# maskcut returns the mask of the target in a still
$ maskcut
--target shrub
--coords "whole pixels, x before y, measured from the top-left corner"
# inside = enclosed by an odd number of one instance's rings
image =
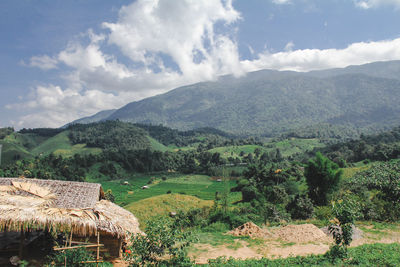
[[[329,226],[329,232],[333,235],[336,245],[332,246],[330,250],[327,254],[327,257],[331,258],[333,261],[337,259],[343,259],[347,257],[347,249],[350,244],[352,240],[353,229],[354,223],[358,216],[358,212],[357,203],[351,198],[346,195],[344,200],[338,200],[337,202],[333,202],[332,207],[332,211],[335,217],[335,223]]]
[[[298,195],[287,205],[286,209],[290,214],[292,219],[307,219],[312,217],[314,210],[313,204],[312,203],[310,199],[305,195],[303,196]]]
[[[328,202],[328,196],[337,189],[343,172],[339,169],[338,165],[322,155],[321,153],[317,152],[315,159],[310,160],[305,170],[305,175],[306,179],[309,189],[309,195],[316,205],[326,205]]]
[[[203,231],[208,232],[224,232],[228,231],[230,227],[226,223],[218,222],[214,222],[216,223],[211,223],[211,224],[203,228]]]
[[[95,257],[92,252],[89,251],[84,248],[79,248],[75,249],[72,249],[66,250],[62,252],[56,252],[49,256],[47,260],[48,263],[47,266],[58,266],[62,265],[63,266],[66,262],[66,266],[73,266],[77,267],[84,266],[96,266],[96,263],[85,263],[88,261],[94,261]],[[100,263],[100,266],[112,266],[112,264],[108,263]]]
[[[126,254],[125,259],[134,265],[143,266],[149,264],[156,265],[162,262],[161,257],[168,255],[170,259],[163,263],[169,265],[175,265],[178,263],[190,263],[190,261],[187,257],[184,249],[190,244],[189,236],[188,232],[184,232],[172,222],[174,221],[164,218],[158,218],[146,222],[146,229],[145,231],[146,235],[142,235],[138,234],[131,237],[131,245],[129,248],[132,254]]]
[[[315,207],[314,212],[315,218],[319,219],[317,220],[322,220],[329,221],[333,216],[331,207],[327,206],[318,206],[320,207]]]

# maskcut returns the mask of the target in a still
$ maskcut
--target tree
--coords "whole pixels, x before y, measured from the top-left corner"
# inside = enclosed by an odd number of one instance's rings
[[[305,171],[306,182],[307,182],[309,189],[309,195],[316,205],[322,206],[327,204],[329,195],[330,194],[337,189],[342,176],[342,170],[339,169],[338,165],[322,155],[321,153],[317,152],[315,159],[309,161]]]
[[[331,247],[329,251],[327,256],[334,260],[337,258],[344,259],[348,256],[347,251],[348,247],[352,241],[354,223],[359,214],[358,205],[353,199],[348,196],[346,196],[342,199],[332,203],[332,211],[335,216],[334,223],[329,226],[329,232],[332,234],[335,241],[335,245]]]
[[[162,218],[155,218],[146,222],[146,228],[145,235],[140,234],[132,235],[131,238],[131,244],[128,248],[129,252],[125,256],[126,260],[135,266],[151,266],[161,264],[164,258],[168,258],[170,262],[164,262],[164,266],[176,266],[179,261],[180,266],[192,266],[189,259],[186,255],[185,248],[191,243],[190,232],[186,231],[182,231],[181,227],[175,222],[166,218],[160,217]]]

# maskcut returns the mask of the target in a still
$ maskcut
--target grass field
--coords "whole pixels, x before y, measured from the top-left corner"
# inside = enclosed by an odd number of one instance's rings
[[[139,220],[141,224],[145,221],[155,216],[166,215],[170,212],[187,211],[194,208],[201,208],[207,206],[209,207],[213,205],[213,201],[209,200],[203,200],[193,196],[178,194],[166,194],[148,198],[138,201],[132,203],[124,207],[134,214]]]
[[[371,164],[367,164],[369,165],[365,165],[354,167],[343,168],[343,178],[346,179],[353,177],[356,173],[369,169],[371,166]]]
[[[194,196],[204,200],[214,200],[216,192],[222,192],[227,189],[227,190],[236,185],[235,181],[220,182],[218,182],[210,177],[205,175],[187,175],[172,173],[167,173],[165,174],[157,174],[151,175],[147,174],[141,175],[132,175],[131,179],[110,181],[104,180],[95,180],[89,179],[89,181],[96,182],[100,182],[105,190],[111,189],[113,194],[116,198],[115,202],[120,205],[124,206],[137,201],[156,196],[167,194],[167,192],[176,193]],[[232,201],[240,200],[240,193],[232,193]],[[149,189],[140,189],[145,185],[149,185]],[[128,181],[130,185],[123,185],[123,181]],[[152,179],[153,183],[149,184],[147,183]],[[167,179],[163,181],[162,176]]]
[[[89,148],[84,144],[80,144],[72,145],[68,137],[69,131],[63,131],[55,136],[48,139],[32,150],[32,154],[37,155],[47,155],[53,153],[56,155],[60,155],[68,157],[77,154],[97,154],[101,152],[101,148]]]
[[[28,151],[23,147],[15,143],[5,141],[1,140],[0,143],[1,144],[3,145],[2,149],[1,162],[2,165],[10,163],[14,161],[17,156],[19,158],[17,159],[22,159],[32,157],[32,156],[29,151]]]

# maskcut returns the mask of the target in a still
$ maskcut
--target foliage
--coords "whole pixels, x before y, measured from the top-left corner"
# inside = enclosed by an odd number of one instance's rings
[[[400,161],[393,161],[391,162],[382,162],[373,164],[372,167],[364,171],[358,173],[346,182],[345,187],[356,195],[360,206],[363,219],[369,220],[371,219],[380,221],[383,220],[397,221],[400,217],[400,176],[398,175],[400,172]]]
[[[342,170],[339,169],[338,165],[322,155],[321,153],[317,152],[315,159],[310,160],[305,170],[305,175],[306,179],[309,189],[309,195],[316,205],[326,205],[330,194],[337,190],[342,174]]]
[[[14,132],[14,128],[10,127],[5,127],[7,128],[0,128],[0,140],[3,139],[7,136]]]
[[[397,159],[400,155],[400,127],[396,127],[391,130],[377,134],[371,135],[361,135],[359,139],[356,139],[331,145],[325,148],[321,149],[330,159],[342,159],[348,162],[358,162],[364,160],[383,161],[387,161],[391,159]]]
[[[69,131],[69,138],[73,144],[79,144],[83,143],[90,147],[97,147],[113,151],[126,150],[134,150],[150,148],[150,142],[146,137],[145,131],[129,123],[125,123],[117,121],[106,121],[101,123],[81,124],[75,124],[68,127]]]
[[[75,249],[71,249],[59,252],[56,252],[49,256],[47,259],[48,264],[45,266],[57,266],[64,265],[66,259],[66,266],[74,266],[78,267],[82,266],[96,266],[96,263],[86,263],[86,261],[95,261],[95,257],[93,253],[88,251],[84,248],[79,248]],[[99,266],[112,266],[112,264],[106,263],[99,263]]]
[[[297,195],[288,205],[286,208],[287,210],[290,214],[292,219],[302,219],[302,220],[311,218],[313,215],[314,211],[314,207],[311,201],[307,196],[308,195]]]
[[[190,264],[190,260],[186,256],[185,248],[190,244],[189,233],[183,231],[173,223],[173,221],[163,217],[151,220],[146,222],[146,226],[145,235],[137,234],[131,237],[131,245],[129,248],[130,253],[125,253],[125,259],[134,265],[141,266],[148,264],[155,264],[163,261],[161,257],[167,255],[171,258],[164,261],[181,264],[186,263]]]
[[[358,216],[358,212],[357,203],[353,199],[346,195],[345,198],[332,203],[332,211],[335,217],[334,224],[331,224],[328,229],[331,234],[332,234],[335,241],[335,245],[331,247],[330,251],[327,253],[327,257],[331,258],[333,260],[346,258],[347,254],[348,247],[352,240],[353,229],[355,220]]]
[[[249,209],[251,212],[250,216],[263,223],[266,221],[272,221],[277,222],[285,220],[286,221],[291,219],[291,213],[293,219],[300,217],[309,217],[312,213],[313,206],[309,199],[304,196],[306,192],[306,188],[304,176],[301,167],[296,164],[285,162],[280,162],[282,163],[265,165],[262,163],[250,165],[244,174],[245,178],[238,181],[237,186],[231,191],[241,191],[243,202],[248,202],[254,209]],[[300,206],[303,209],[301,214],[296,211]]]
[[[180,129],[190,129],[200,126],[211,126],[219,129],[237,134],[255,134],[271,136],[294,129],[325,122],[335,125],[348,126],[352,128],[377,129],[395,125],[400,122],[398,118],[400,93],[397,89],[400,87],[400,80],[376,77],[376,73],[365,75],[356,72],[349,73],[347,69],[340,75],[335,75],[333,70],[328,77],[316,77],[307,73],[279,72],[268,70],[249,73],[245,76],[239,78],[225,77],[214,82],[199,83],[175,89],[167,93],[128,104],[122,108],[113,112],[107,119],[112,120],[119,119],[124,121],[139,122],[156,125],[163,123],[173,128]],[[390,71],[391,66],[387,65],[380,69]]]

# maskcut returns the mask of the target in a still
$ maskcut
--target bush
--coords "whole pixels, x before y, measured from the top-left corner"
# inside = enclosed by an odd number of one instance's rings
[[[206,232],[224,232],[228,231],[230,227],[226,223],[218,222],[214,222],[216,223],[211,223],[211,224],[203,228],[202,230]]]
[[[210,213],[209,222],[210,224],[218,222],[223,223],[230,226],[228,228],[232,229],[237,227],[247,222],[247,217],[245,216],[240,215],[237,211],[230,211],[224,212],[220,210],[218,210],[211,214]]]
[[[132,254],[126,254],[124,258],[132,264],[139,266],[144,266],[148,264],[156,265],[163,262],[168,265],[175,265],[178,263],[186,263],[190,264],[190,261],[187,257],[184,249],[190,244],[189,235],[187,232],[183,232],[173,221],[166,218],[161,218],[155,219],[146,222],[146,235],[142,235],[138,234],[131,237],[131,245],[129,248]],[[160,258],[164,256],[169,256],[169,260],[163,261]]]
[[[312,217],[314,210],[313,204],[312,203],[310,199],[305,195],[303,196],[298,195],[287,205],[286,209],[290,214],[292,219],[307,219]]]
[[[96,263],[85,263],[88,261],[94,261],[95,257],[93,253],[89,251],[84,248],[78,248],[76,249],[72,249],[66,250],[62,252],[56,252],[50,256],[48,257],[47,262],[48,262],[47,266],[57,266],[64,265],[66,259],[66,266],[82,267],[87,266],[96,266]],[[108,263],[100,263],[99,266],[112,266],[112,264]]]
[[[343,171],[339,169],[338,165],[322,155],[321,153],[317,152],[315,159],[309,161],[307,166],[305,170],[305,175],[308,187],[309,187],[309,195],[316,205],[328,205],[329,195],[337,189],[342,176]]]
[[[314,212],[315,218],[319,219],[317,220],[329,221],[333,216],[331,207],[327,206],[318,206],[320,207],[315,207]]]

